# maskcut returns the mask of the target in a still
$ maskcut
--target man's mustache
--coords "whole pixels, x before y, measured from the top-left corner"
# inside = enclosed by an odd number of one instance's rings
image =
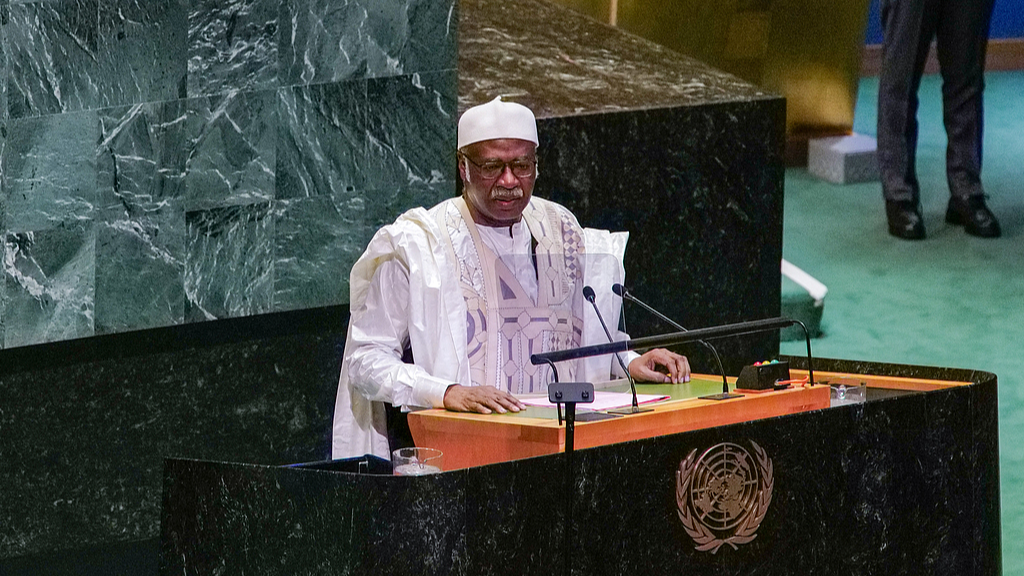
[[[522,187],[517,187],[512,189],[500,188],[494,188],[491,193],[491,198],[495,200],[512,200],[522,198],[524,194]]]

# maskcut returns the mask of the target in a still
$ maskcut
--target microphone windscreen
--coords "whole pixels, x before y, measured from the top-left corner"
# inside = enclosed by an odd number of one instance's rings
[[[625,291],[623,286],[619,283],[615,283],[614,285],[613,283],[612,289],[613,293],[621,297],[622,297]]]
[[[583,294],[585,299],[593,303],[595,300],[595,293],[593,289],[589,286],[584,286],[583,290]]]

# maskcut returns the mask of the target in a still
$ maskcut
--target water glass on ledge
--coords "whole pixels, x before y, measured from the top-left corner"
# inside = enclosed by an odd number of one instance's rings
[[[392,452],[392,460],[394,475],[405,476],[414,476],[438,473],[442,472],[442,451],[435,449],[422,447],[399,448]]]

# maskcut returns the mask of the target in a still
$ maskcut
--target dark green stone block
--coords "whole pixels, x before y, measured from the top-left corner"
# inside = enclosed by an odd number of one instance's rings
[[[367,188],[379,189],[437,182],[450,179],[454,164],[457,118],[457,76],[454,70],[370,80],[367,87],[368,100],[367,126],[370,140],[367,152]]]
[[[165,201],[160,207],[147,211],[143,217],[116,219],[98,225],[96,255],[95,332],[100,334],[179,324],[184,319],[184,306],[185,222],[180,200]]]
[[[273,277],[273,220],[268,202],[186,213],[185,311],[185,321],[190,322],[251,315],[270,312],[272,303]]]
[[[3,157],[4,191],[7,198],[5,230],[18,232],[49,229],[68,223],[93,219],[96,197],[96,178],[95,151],[98,138],[98,124],[95,112],[73,113],[10,121],[6,147]]]
[[[294,199],[279,202],[275,214],[275,259],[274,306],[276,310],[289,310],[321,305],[344,303],[348,301],[348,279],[350,268],[363,250],[376,228],[364,220],[364,198],[344,193],[336,195]]]
[[[231,3],[220,0],[192,0],[189,4],[188,61],[187,94],[191,97],[220,94],[236,90],[256,90],[277,88],[278,84],[278,23],[280,0],[237,0]]]
[[[187,106],[187,156],[185,181],[188,210],[203,210],[227,204],[244,204],[272,199],[274,195],[274,173],[277,129],[274,91],[251,93],[234,92],[226,95],[188,100]]]
[[[410,207],[419,206],[429,207],[454,194],[454,184],[449,182],[362,193],[342,192],[334,195],[279,201],[275,213],[274,310],[287,310],[318,306],[348,303],[349,275],[351,267],[361,254],[377,229],[389,223]]]
[[[9,18],[5,26],[7,32],[6,45],[10,50],[9,73],[10,116],[16,118],[90,109],[96,107],[99,69],[97,58],[98,42],[98,0],[78,0],[73,2],[21,2],[10,5]]]
[[[364,6],[367,14],[368,54],[369,77],[378,77],[452,69],[457,57],[458,10],[456,0],[360,0],[359,4]]]
[[[7,96],[8,86],[8,58],[9,50],[7,46],[7,28],[9,21],[10,12],[9,5],[9,0],[3,0],[0,4],[0,121],[5,121],[8,117],[8,100]]]
[[[93,334],[93,309],[95,262],[95,230],[91,224],[79,224],[36,232],[10,233],[5,235],[5,264],[6,304],[4,308],[4,348],[53,341],[85,337]]]
[[[307,85],[366,78],[367,74],[367,41],[365,32],[367,16],[366,10],[357,2],[338,2],[334,0],[286,0],[281,3],[279,21],[287,24],[280,29],[280,73],[282,86]]]
[[[279,119],[276,173],[276,197],[281,199],[331,195],[365,188],[365,152],[367,144],[366,107],[366,81],[359,81],[287,88],[278,91]]]
[[[99,112],[100,137],[96,151],[98,203],[103,219],[141,217],[153,210],[159,209],[166,199],[183,197],[186,164],[185,101],[176,101],[104,109]]]
[[[99,5],[99,49],[98,53],[100,86],[99,105],[110,106],[184,98],[188,56],[188,0],[164,0],[157,2],[142,0],[106,0]]]

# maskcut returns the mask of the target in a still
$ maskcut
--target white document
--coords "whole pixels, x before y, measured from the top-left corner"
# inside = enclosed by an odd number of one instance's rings
[[[593,403],[576,403],[577,410],[601,411],[632,406],[632,395],[628,393],[597,390],[595,394],[595,399]],[[528,395],[518,397],[520,401],[529,406],[554,408],[557,406],[548,400],[547,396]],[[669,398],[669,395],[637,394],[638,404],[643,404],[661,401]]]

